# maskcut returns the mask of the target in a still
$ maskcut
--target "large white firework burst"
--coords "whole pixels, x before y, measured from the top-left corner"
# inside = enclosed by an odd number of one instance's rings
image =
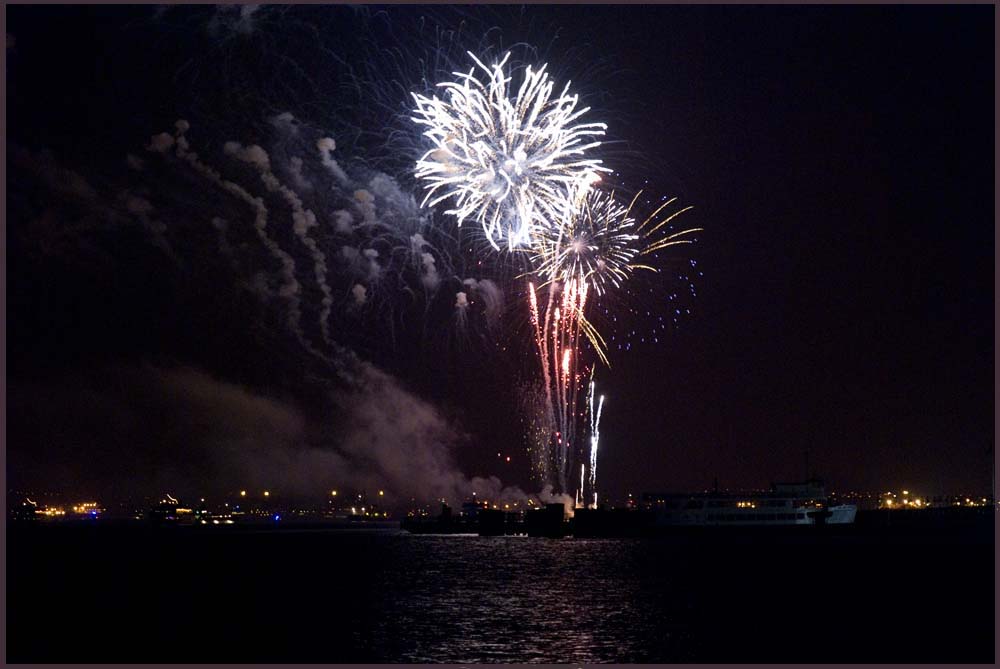
[[[630,208],[619,203],[614,194],[597,189],[590,189],[578,193],[567,199],[560,225],[539,230],[532,246],[532,260],[537,271],[549,281],[566,281],[574,279],[580,283],[588,283],[599,296],[610,287],[618,288],[628,277],[634,268],[632,262],[639,252],[639,237],[634,228],[636,222],[630,214]]]
[[[505,237],[510,250],[529,241],[534,229],[558,226],[567,195],[598,181],[600,172],[610,172],[596,159],[583,157],[587,151],[598,146],[607,126],[602,123],[576,123],[590,108],[577,109],[579,95],[569,95],[569,81],[558,96],[553,97],[554,84],[546,72],[546,64],[536,71],[529,65],[524,68],[522,81],[516,92],[505,69],[510,53],[489,68],[469,51],[469,55],[486,77],[481,81],[474,66],[466,73],[452,73],[459,79],[440,83],[445,99],[412,94],[417,106],[412,121],[427,128],[423,134],[434,144],[416,163],[415,175],[429,184],[423,204],[432,206],[453,197],[453,207],[446,212],[456,216],[460,226],[466,218],[478,221],[494,249]]]

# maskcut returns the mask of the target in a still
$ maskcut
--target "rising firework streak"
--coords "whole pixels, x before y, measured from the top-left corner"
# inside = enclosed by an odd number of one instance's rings
[[[590,485],[593,498],[593,507],[597,507],[596,469],[598,449],[600,436],[600,423],[605,397],[601,394],[596,412],[594,409],[594,402],[595,384],[592,378],[590,383],[588,397],[588,415],[590,419]]]

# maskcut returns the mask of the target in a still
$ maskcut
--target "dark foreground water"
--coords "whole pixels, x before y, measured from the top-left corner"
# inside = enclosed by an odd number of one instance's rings
[[[515,537],[437,536],[338,531],[202,532],[179,529],[41,527],[8,531],[7,661],[22,662],[482,662],[994,662],[994,542],[992,520],[979,528],[950,532],[871,530],[840,538],[805,532],[794,536],[575,540]]]

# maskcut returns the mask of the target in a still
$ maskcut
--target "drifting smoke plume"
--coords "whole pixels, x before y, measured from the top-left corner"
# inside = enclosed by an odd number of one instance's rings
[[[563,504],[565,511],[568,515],[573,515],[576,504],[575,499],[569,495],[564,493],[554,493],[552,484],[545,484],[537,496],[540,501],[545,504]]]
[[[331,156],[337,145],[329,138],[313,139],[287,115],[277,115],[270,124],[281,137],[280,149],[229,140],[212,159],[210,147],[196,146],[189,122],[178,121],[173,132],[154,134],[145,145],[148,160],[130,159],[120,166],[139,187],[106,195],[50,160],[34,168],[34,180],[72,204],[116,212],[105,220],[124,229],[138,219],[150,233],[148,242],[167,255],[166,234],[171,233],[178,256],[189,265],[203,266],[206,249],[217,254],[218,266],[230,272],[234,286],[247,288],[277,315],[304,353],[303,372],[313,385],[307,402],[294,375],[285,381],[269,383],[267,393],[202,370],[212,367],[210,358],[192,367],[113,365],[97,372],[20,384],[25,403],[39,408],[19,416],[24,431],[39,434],[38,453],[71,449],[56,455],[83,470],[93,469],[93,477],[112,493],[130,480],[136,493],[158,487],[207,490],[259,485],[305,496],[334,484],[384,488],[400,501],[462,500],[473,492],[501,501],[526,501],[527,495],[519,488],[504,488],[496,477],[465,477],[456,465],[452,451],[467,440],[435,407],[406,389],[394,376],[358,358],[339,338],[351,339],[352,329],[339,326],[403,295],[424,295],[416,313],[432,313],[421,303],[457,299],[440,287],[463,285],[451,267],[450,253],[429,225],[429,215],[387,175],[362,168],[349,171]],[[494,319],[503,293],[493,282],[480,281],[467,291],[466,308],[481,301]],[[84,443],[102,444],[101,454],[93,453],[58,438],[57,434],[87,435]],[[24,461],[25,477],[41,471],[41,462]],[[208,246],[196,247],[197,230],[207,231]],[[156,206],[147,195],[147,182],[156,183]],[[80,395],[90,397],[81,410],[73,407]],[[278,349],[262,356],[287,357],[289,351]],[[301,151],[312,142],[319,152]]]
[[[322,338],[327,344],[331,343],[329,328],[329,316],[333,301],[331,290],[326,280],[327,270],[326,257],[317,244],[309,235],[309,229],[317,226],[316,217],[311,210],[305,208],[301,199],[293,190],[282,184],[270,169],[269,155],[260,146],[243,147],[237,142],[227,142],[224,148],[227,153],[237,156],[241,160],[253,164],[259,169],[261,178],[269,192],[279,192],[292,210],[293,231],[309,252],[313,260],[315,282],[322,294],[319,322]],[[288,114],[285,120],[285,126],[292,115]]]
[[[120,194],[119,199],[124,201],[126,210],[137,218],[148,233],[153,244],[159,248],[171,258],[175,258],[173,251],[166,236],[167,228],[165,224],[153,219],[154,207],[146,198],[133,195],[126,191]]]
[[[317,141],[316,146],[320,154],[323,166],[335,177],[339,186],[346,188],[350,181],[347,175],[334,158],[333,160],[331,153],[336,149],[336,144],[333,138],[325,137]]]
[[[360,306],[366,302],[367,298],[367,290],[362,284],[356,284],[352,287],[351,292],[356,304]]]
[[[487,326],[493,328],[497,326],[502,313],[503,305],[503,292],[497,284],[491,280],[487,279],[478,280],[474,278],[468,278],[462,281],[468,292],[474,292],[482,304]]]
[[[174,138],[162,133],[153,137],[148,147],[151,151],[164,153],[175,147],[177,157],[185,161],[197,172],[213,184],[248,204],[254,210],[254,227],[260,240],[281,267],[282,284],[277,294],[288,302],[287,324],[301,344],[319,357],[323,357],[309,342],[301,326],[301,312],[300,285],[295,275],[296,262],[267,231],[269,213],[262,198],[253,196],[243,187],[222,177],[220,173],[200,160],[197,154],[190,151],[190,144],[184,135],[191,126],[186,120],[179,120],[175,123],[176,131]],[[262,170],[270,168],[267,154],[259,146],[243,147],[234,141],[225,144],[225,152],[258,166]]]
[[[77,375],[60,379],[58,384],[29,383],[18,386],[18,428],[39,436],[32,449],[17,450],[14,460],[24,475],[72,487],[76,473],[69,469],[54,476],[43,463],[74,461],[73,452],[85,443],[102,444],[101,449],[81,451],[101,492],[110,496],[140,494],[156,488],[188,495],[224,492],[242,488],[266,488],[289,497],[315,495],[317,491],[347,485],[359,489],[386,489],[389,503],[428,502],[443,499],[459,501],[476,493],[503,501],[526,501],[529,496],[516,487],[506,489],[496,477],[466,477],[458,471],[450,452],[464,438],[431,405],[404,389],[397,380],[368,363],[346,359],[353,382],[328,389],[325,400],[333,419],[315,418],[292,400],[266,396],[242,386],[224,382],[193,368],[166,369],[150,366],[116,366],[87,377]],[[61,434],[76,435],[70,442],[57,436]]]
[[[137,156],[129,152],[126,157],[126,163],[129,168],[138,172],[143,170],[145,166],[144,161]]]
[[[350,234],[353,230],[353,217],[349,211],[345,210],[338,210],[333,213],[335,221],[334,228],[337,233],[345,235]]]

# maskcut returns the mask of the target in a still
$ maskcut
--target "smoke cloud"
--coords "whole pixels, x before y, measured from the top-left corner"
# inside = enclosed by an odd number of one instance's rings
[[[325,137],[318,140],[316,145],[319,152],[323,166],[327,168],[334,177],[340,186],[345,188],[349,185],[350,181],[346,173],[332,156],[332,152],[336,149],[336,144],[333,138]]]
[[[214,256],[225,264],[194,275],[164,277],[185,289],[218,295],[200,304],[195,318],[212,313],[210,305],[257,296],[242,313],[256,320],[234,323],[214,340],[225,342],[235,329],[248,328],[240,363],[217,362],[181,345],[182,355],[154,359],[193,359],[189,366],[100,362],[95,369],[65,371],[48,379],[20,379],[16,386],[16,433],[31,436],[11,459],[11,467],[32,484],[77,491],[86,480],[96,496],[126,496],[160,491],[195,496],[255,486],[311,497],[335,485],[386,489],[398,503],[446,499],[455,504],[472,495],[504,501],[527,500],[523,490],[504,487],[496,477],[465,476],[455,462],[456,453],[469,440],[441,412],[376,365],[360,361],[325,325],[338,295],[346,327],[336,331],[347,340],[357,324],[404,292],[425,315],[440,286],[457,283],[448,251],[435,247],[415,200],[388,175],[352,165],[353,180],[331,156],[337,146],[331,138],[319,139],[320,161],[308,148],[308,129],[281,113],[270,121],[282,137],[277,149],[233,141],[220,143],[227,175],[196,152],[184,119],[148,139],[146,161],[129,153],[119,165],[129,184],[99,192],[82,175],[57,165],[52,155],[15,154],[13,160],[59,197],[59,204],[108,215],[92,216],[112,231],[110,249],[133,238],[137,219],[168,256],[168,228],[188,271]],[[288,376],[274,382],[262,373],[255,386],[232,383],[253,357]],[[493,292],[481,281],[453,298],[461,311]],[[303,314],[318,318],[323,350],[308,339]],[[88,230],[63,227],[60,232],[84,238]],[[46,212],[36,220],[61,224],[53,214]],[[445,307],[452,293],[448,290],[434,307]],[[227,327],[220,322],[208,322],[206,328]],[[142,277],[142,264],[129,270]],[[293,365],[274,362],[295,357]],[[177,308],[190,294],[180,293]]]
[[[12,398],[12,419],[19,433],[36,435],[38,441],[11,452],[12,466],[25,480],[79,491],[78,471],[86,469],[94,494],[122,497],[144,493],[203,496],[248,488],[269,489],[278,497],[314,497],[335,486],[372,490],[385,489],[388,502],[400,505],[444,499],[456,504],[475,492],[481,497],[506,501],[524,501],[529,497],[518,488],[504,488],[496,477],[466,477],[456,468],[451,450],[465,438],[433,406],[405,389],[395,378],[368,363],[344,359],[352,380],[326,392],[327,416],[316,417],[287,397],[268,396],[189,367],[168,369],[149,365],[108,367],[95,374],[66,376],[55,381],[20,384]],[[66,463],[53,474],[52,462]]]

